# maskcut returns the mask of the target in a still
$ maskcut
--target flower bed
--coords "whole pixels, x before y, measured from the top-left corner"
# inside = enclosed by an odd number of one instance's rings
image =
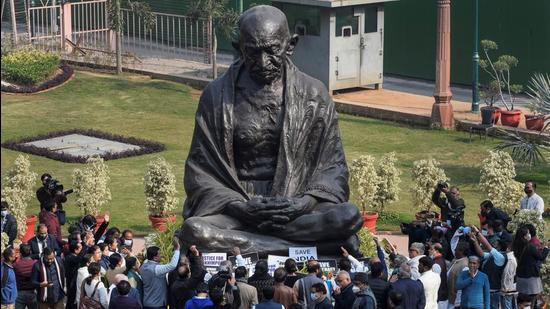
[[[78,134],[120,142],[140,146],[138,149],[128,150],[115,153],[107,153],[101,156],[105,161],[153,153],[160,152],[165,150],[165,146],[160,143],[132,137],[128,137],[99,131],[91,129],[73,129],[71,130],[57,131],[42,135],[6,141],[1,146],[8,149],[45,157],[55,160],[70,163],[85,163],[88,158],[83,156],[78,157],[64,153],[51,151],[46,148],[37,147],[25,143],[61,136],[72,134]]]

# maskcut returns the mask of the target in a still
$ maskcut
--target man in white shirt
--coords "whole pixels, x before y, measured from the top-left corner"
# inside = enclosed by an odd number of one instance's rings
[[[410,266],[411,270],[411,279],[416,280],[420,279],[419,264],[419,260],[423,257],[425,257],[424,252],[425,252],[425,248],[424,244],[416,242],[410,245],[409,252],[409,254],[410,260],[406,263]]]
[[[419,271],[421,274],[419,279],[422,283],[424,288],[425,299],[426,299],[425,309],[438,309],[438,293],[441,282],[441,277],[431,270],[434,264],[432,259],[428,257],[422,257],[419,261]]]
[[[520,209],[525,210],[536,210],[540,214],[540,218],[542,219],[542,215],[544,211],[544,202],[542,198],[535,192],[536,188],[536,183],[533,181],[529,181],[525,183],[524,191],[526,195],[520,202]]]

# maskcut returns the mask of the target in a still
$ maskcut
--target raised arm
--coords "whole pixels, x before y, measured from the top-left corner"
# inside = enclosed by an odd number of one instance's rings
[[[160,276],[164,275],[173,270],[176,268],[179,260],[180,254],[180,246],[179,241],[176,236],[175,238],[174,236],[173,243],[173,254],[171,259],[169,263],[168,264],[158,265],[155,268],[155,274],[156,276]]]

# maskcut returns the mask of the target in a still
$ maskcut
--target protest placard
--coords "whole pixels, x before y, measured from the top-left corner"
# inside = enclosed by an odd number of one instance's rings
[[[217,268],[220,264],[222,262],[226,260],[227,258],[227,254],[225,253],[203,253],[202,257],[204,265],[206,270],[211,273],[215,273],[217,272]]]
[[[329,273],[329,272],[333,274],[334,275],[336,275],[337,269],[337,262],[336,260],[326,259],[321,259],[319,260],[318,260],[321,269],[325,275]]]
[[[248,275],[249,277],[253,275],[255,268],[255,266],[259,259],[258,254],[259,253],[251,253],[247,254],[243,254],[242,256],[245,261],[245,263],[244,267],[246,267],[248,271]],[[230,256],[229,259],[235,268],[237,266],[236,256]]]
[[[315,247],[290,247],[289,250],[289,257],[290,257],[294,259],[298,262],[303,262],[307,261],[311,259],[317,259],[317,248]]]
[[[280,267],[284,267],[284,265],[285,261],[290,257],[272,255],[268,255],[268,266],[269,272],[272,276],[276,268]]]

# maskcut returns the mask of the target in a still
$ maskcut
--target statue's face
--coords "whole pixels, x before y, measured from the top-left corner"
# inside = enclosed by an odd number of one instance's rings
[[[286,16],[276,8],[268,6],[257,6],[245,12],[241,18],[239,47],[241,51],[245,65],[252,79],[261,84],[271,84],[275,81],[280,79],[283,74],[283,67],[286,57],[292,54],[293,49],[297,41],[297,36],[291,36],[289,32]]]
[[[243,38],[242,51],[244,58],[244,63],[248,70],[251,77],[257,82],[263,84],[270,84],[277,80],[282,76],[284,60],[288,43],[288,37],[281,37],[280,35],[261,32],[254,35],[247,35],[248,38]]]

